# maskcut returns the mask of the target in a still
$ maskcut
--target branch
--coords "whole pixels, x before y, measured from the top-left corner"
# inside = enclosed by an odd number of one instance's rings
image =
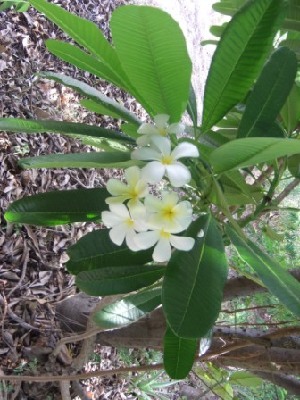
[[[296,188],[300,183],[300,179],[295,178],[292,182],[290,182],[280,194],[273,200],[274,204],[278,205],[278,204],[284,200],[284,198],[288,196],[292,190]]]

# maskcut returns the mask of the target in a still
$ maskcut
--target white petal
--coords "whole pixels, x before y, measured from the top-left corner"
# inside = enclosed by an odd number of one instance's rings
[[[166,128],[167,123],[168,123],[170,116],[166,114],[159,114],[154,117],[155,126],[156,124],[157,128],[162,129]]]
[[[195,239],[190,237],[183,237],[171,235],[170,240],[170,244],[171,242],[172,246],[179,250],[186,251],[187,251],[191,250],[194,245],[195,241]]]
[[[139,134],[148,135],[155,135],[159,134],[158,130],[153,124],[147,123],[143,123],[139,128],[137,131]]]
[[[143,147],[133,151],[131,154],[131,158],[133,159],[149,161],[147,160],[160,160],[161,158],[161,154],[157,151],[156,150],[149,147]]]
[[[113,243],[119,246],[122,244],[125,238],[126,234],[126,228],[125,224],[121,224],[119,225],[114,227],[109,231],[109,235]]]
[[[187,217],[192,218],[192,207],[190,202],[186,201],[182,201],[174,207],[174,211],[179,219],[180,218],[184,217],[183,218]]]
[[[126,234],[126,243],[129,249],[133,251],[138,251],[142,249],[136,244],[136,243],[135,239],[137,235],[133,230],[128,230]]]
[[[121,223],[123,219],[119,216],[109,211],[103,211],[101,215],[104,225],[109,228],[119,224]]]
[[[124,174],[128,184],[134,186],[135,186],[140,178],[141,172],[141,171],[137,166],[133,166],[126,169]]]
[[[162,203],[160,199],[152,195],[148,195],[145,199],[145,205],[148,212],[157,212],[161,210],[161,207]]]
[[[166,239],[160,239],[154,249],[153,256],[153,260],[157,262],[164,262],[169,261],[169,260],[171,257],[171,247],[170,242]]]
[[[183,133],[185,129],[185,125],[181,123],[172,123],[167,129],[167,131],[168,133],[172,133],[178,135],[182,134]]]
[[[126,219],[130,217],[128,209],[124,204],[111,204],[109,207],[111,211],[112,212],[123,219]]]
[[[167,137],[157,136],[153,136],[151,140],[153,145],[157,148],[157,151],[161,153],[163,155],[170,155],[171,151],[171,141]],[[160,157],[161,159],[161,154]]]
[[[122,195],[126,192],[127,188],[127,184],[126,186],[124,183],[117,179],[109,179],[107,183],[107,188],[108,192],[114,196]]]
[[[128,199],[128,196],[124,195],[125,196],[117,196],[109,197],[105,199],[106,204],[117,204],[122,203]]]
[[[191,179],[191,175],[189,171],[186,166],[179,162],[176,162],[176,163],[169,165],[166,166],[166,173],[169,179],[172,186],[175,187],[181,187],[188,183]]]
[[[190,143],[186,142],[182,142],[177,146],[175,148],[172,152],[172,156],[177,160],[184,157],[199,157],[199,153],[197,147],[194,145]]]
[[[157,242],[159,239],[159,235],[157,231],[150,231],[146,232],[138,233],[135,238],[135,241],[137,245],[140,249],[146,249],[154,246]]]
[[[158,183],[162,178],[165,172],[166,168],[161,163],[157,161],[154,161],[149,163],[143,168],[142,172],[142,176],[147,182],[152,183]]]
[[[162,193],[162,196],[163,206],[169,205],[167,206],[173,207],[178,203],[179,199],[177,193],[173,192],[174,191],[170,192],[166,191]]]
[[[148,192],[148,187],[147,182],[142,179],[140,179],[137,183],[135,187],[135,188],[137,192],[139,197],[141,198],[147,196]]]

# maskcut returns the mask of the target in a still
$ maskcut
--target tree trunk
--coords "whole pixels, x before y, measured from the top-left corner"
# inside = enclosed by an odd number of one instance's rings
[[[248,370],[285,388],[291,393],[300,395],[300,382],[293,376],[300,376],[300,328],[285,328],[272,331],[265,331],[257,329],[228,328],[220,326],[216,326],[213,331],[212,341],[209,351],[198,359],[204,361],[208,360],[221,367],[231,367]],[[162,349],[162,340],[166,327],[162,308],[158,308],[136,322],[122,328],[99,332],[95,341],[102,345],[117,347],[137,347]],[[72,325],[73,331],[82,331],[83,320],[87,318],[90,309],[95,303],[95,298],[80,294],[80,301],[76,303],[76,308],[74,308],[75,296],[64,301],[58,306],[57,311],[63,321],[70,320],[81,321]],[[229,301],[236,297],[242,297],[263,291],[264,288],[245,278],[236,278],[228,281],[224,291],[224,301]],[[295,277],[300,281],[300,270],[292,271]]]

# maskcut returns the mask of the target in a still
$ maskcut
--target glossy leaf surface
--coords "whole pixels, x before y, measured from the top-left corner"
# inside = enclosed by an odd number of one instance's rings
[[[165,268],[161,266],[137,265],[132,266],[116,267],[104,267],[100,269],[89,271],[80,272],[76,278],[76,285],[83,291],[89,295],[96,296],[103,296],[128,293],[151,285],[164,276]]]
[[[271,161],[277,158],[300,153],[300,141],[295,139],[260,138],[243,138],[241,139],[233,140],[221,146],[213,151],[210,156],[210,161],[213,166],[216,173],[218,173],[234,169],[246,167],[260,163]]]
[[[171,122],[177,122],[186,108],[189,94],[191,73],[191,63],[187,51],[184,37],[177,23],[166,13],[156,8],[144,6],[136,6],[131,5],[124,7],[120,7],[112,14],[111,25],[112,34],[117,53],[124,69],[132,84],[138,92],[142,99],[146,99],[146,102],[141,101],[146,110],[153,116],[164,113],[170,115]]]
[[[217,225],[210,214],[201,217],[191,225],[187,234],[195,238],[196,242],[193,248],[188,252],[176,251],[168,264],[163,283],[162,299],[163,307],[167,322],[175,334],[184,338],[199,338],[205,335],[212,326],[219,314],[223,295],[223,289],[227,276],[227,264],[221,234]],[[198,237],[199,230],[203,237]]]
[[[102,210],[108,209],[105,200],[108,195],[107,189],[100,188],[95,189],[84,189],[61,191],[56,191],[25,197],[12,203],[7,210],[5,214],[5,219],[9,222],[13,223],[28,224],[47,226],[51,226],[84,221],[94,221],[100,219]]]
[[[244,137],[267,136],[268,132],[264,132],[260,125],[265,124],[273,124],[285,102],[292,87],[296,76],[297,68],[297,60],[295,54],[286,47],[282,47],[275,51],[265,66],[246,102],[246,108],[238,130],[238,137]]]
[[[198,340],[194,339],[189,339],[181,338],[175,335],[170,328],[167,328],[164,338],[164,367],[170,378],[175,379],[182,379],[186,378],[192,367],[194,362],[197,349],[198,345]]]
[[[130,158],[130,153],[122,152],[112,152],[94,152],[86,153],[64,154],[55,154],[33,157],[24,158],[20,160],[19,164],[24,168],[100,168],[127,168],[130,166],[138,164]]]
[[[284,13],[285,9],[283,1],[265,0],[258,0],[254,1],[250,1],[236,13],[232,19],[228,24],[225,30],[214,54],[206,83],[204,97],[204,104],[202,128],[203,132],[207,131],[225,115],[234,105],[243,100],[259,73],[265,60],[269,53],[272,47],[273,39],[284,17]]]
[[[161,288],[152,288],[141,291],[135,294],[124,297],[123,299],[107,306],[99,312],[95,313],[94,320],[96,324],[106,329],[112,329],[127,325],[141,318],[161,304]]]
[[[150,250],[135,252],[130,251],[126,245],[118,246],[113,243],[110,238],[107,229],[100,229],[89,233],[83,237],[75,244],[68,249],[68,254],[70,258],[66,265],[69,272],[75,275],[82,271],[89,271],[106,267],[133,265],[141,265],[151,261],[152,259],[152,250]]]

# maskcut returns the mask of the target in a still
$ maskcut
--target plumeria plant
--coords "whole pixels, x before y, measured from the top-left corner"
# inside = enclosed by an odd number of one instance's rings
[[[20,163],[23,168],[118,168],[124,171],[123,179],[109,179],[106,187],[44,193],[15,201],[6,212],[5,217],[8,222],[53,226],[81,221],[99,221],[99,228],[82,238],[68,250],[69,260],[66,265],[68,271],[76,276],[76,283],[80,289],[93,296],[124,295],[123,299],[109,306],[95,315],[95,321],[103,328],[113,329],[134,321],[162,305],[166,323],[164,342],[164,366],[171,378],[182,379],[188,374],[199,351],[199,340],[209,335],[219,315],[228,268],[224,245],[232,244],[254,272],[248,276],[264,286],[299,318],[300,314],[300,283],[247,237],[243,229],[247,224],[272,210],[281,211],[274,193],[285,172],[299,179],[300,142],[298,130],[300,117],[297,55],[287,46],[273,45],[287,17],[291,19],[291,2],[280,0],[258,0],[246,2],[228,23],[216,47],[205,87],[202,122],[198,122],[196,96],[191,85],[192,64],[187,52],[185,39],[178,24],[166,13],[156,8],[145,6],[123,6],[114,11],[111,20],[112,44],[108,42],[95,24],[80,18],[45,0],[31,0],[30,4],[63,29],[73,39],[75,45],[51,38],[46,43],[48,50],[58,57],[127,91],[145,108],[149,118],[144,122],[123,105],[80,81],[55,72],[40,72],[41,77],[54,80],[74,89],[84,96],[81,104],[89,109],[124,121],[119,131],[90,125],[60,121],[25,120],[9,118],[0,120],[0,129],[27,133],[50,132],[73,135],[81,139],[92,136],[94,145],[102,150],[88,153],[52,155],[21,159]],[[181,120],[187,110],[191,123],[184,126]]]

